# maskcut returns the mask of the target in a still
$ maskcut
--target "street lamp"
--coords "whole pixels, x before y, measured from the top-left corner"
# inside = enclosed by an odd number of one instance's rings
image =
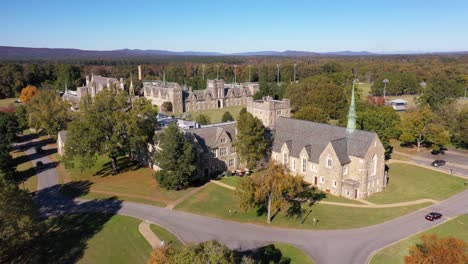
[[[384,79],[383,81],[384,85],[384,90],[383,95],[385,101],[386,94],[386,90],[387,84],[389,81],[388,79]]]
[[[280,83],[280,75],[279,64],[275,65],[277,66],[277,84],[279,87]]]

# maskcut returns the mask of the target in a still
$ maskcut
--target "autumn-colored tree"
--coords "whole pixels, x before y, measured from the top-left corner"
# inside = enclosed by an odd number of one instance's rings
[[[292,176],[287,172],[283,166],[271,163],[265,173],[259,173],[255,174],[250,177],[244,177],[240,182],[236,192],[240,200],[240,205],[241,209],[245,210],[256,207],[263,207],[267,208],[267,223],[271,223],[271,212],[283,209],[287,209],[291,204],[290,201],[304,191],[303,182],[303,178],[300,176]]]
[[[32,98],[33,97],[37,94],[38,90],[36,86],[29,85],[27,86],[21,90],[21,93],[19,98],[23,103],[27,104]]]
[[[440,238],[434,234],[432,235],[424,235],[421,237],[422,243],[414,245],[410,249],[409,255],[405,257],[405,264],[430,264],[434,263],[447,264],[464,264],[468,263],[468,243],[463,240],[452,237]]]
[[[428,108],[424,108],[424,109],[417,111],[408,112],[403,114],[401,122],[401,129],[402,133],[400,136],[400,140],[406,143],[416,143],[418,152],[420,150],[421,144],[426,142],[434,144],[434,148],[437,149],[439,145],[445,145],[449,143],[450,138],[450,134],[448,130],[440,123],[440,118]]]

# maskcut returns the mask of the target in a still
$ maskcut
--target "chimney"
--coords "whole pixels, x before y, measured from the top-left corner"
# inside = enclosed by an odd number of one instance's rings
[[[89,76],[88,74],[86,77],[86,88],[88,86],[90,81]]]
[[[192,93],[192,86],[189,86],[189,92]]]
[[[141,82],[142,78],[142,70],[141,65],[138,65],[138,78]]]

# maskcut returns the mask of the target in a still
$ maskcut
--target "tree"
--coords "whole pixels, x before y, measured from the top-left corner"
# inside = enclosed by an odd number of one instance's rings
[[[422,143],[431,143],[435,144],[435,149],[437,149],[439,145],[444,145],[448,144],[450,137],[449,131],[441,124],[439,120],[440,118],[435,114],[428,108],[425,108],[419,111],[413,111],[402,114],[401,127],[401,131],[400,140],[406,143],[412,143],[416,142],[418,151],[419,151]]]
[[[26,106],[28,114],[30,127],[37,129],[43,129],[48,135],[57,135],[58,132],[66,129],[67,125],[71,120],[72,116],[69,110],[70,105],[67,101],[63,101],[59,95],[50,89],[43,89],[38,92],[29,102]]]
[[[18,131],[21,132],[27,129],[28,127],[28,115],[26,107],[23,105],[19,105],[21,106],[16,107],[15,113],[18,124]]]
[[[126,116],[124,120],[126,129],[126,134],[128,138],[129,144],[128,154],[132,157],[136,153],[142,148],[146,149],[148,143],[152,143],[153,138],[157,123],[157,108],[152,105],[151,101],[144,98],[138,98],[136,99],[132,99],[131,108],[123,114]]]
[[[222,118],[222,122],[225,122],[234,121],[234,118],[233,117],[229,111],[227,111],[223,114]]]
[[[29,193],[18,188],[15,183],[11,183],[0,177],[0,263],[21,263],[30,262],[30,259],[20,259],[24,252],[30,250],[33,241],[41,234],[42,226],[39,220],[37,209]]]
[[[171,112],[173,111],[173,107],[172,102],[166,101],[168,102],[164,102],[162,105],[162,110],[165,112]]]
[[[211,123],[211,121],[209,117],[210,116],[208,116],[204,114],[199,114],[196,118],[196,122],[202,125],[207,125]]]
[[[327,123],[329,120],[329,116],[323,109],[310,105],[299,109],[295,114],[294,112],[293,118],[299,119],[316,122],[323,123]]]
[[[12,179],[15,171],[14,164],[11,155],[10,156],[11,147],[18,131],[18,124],[14,115],[10,113],[6,113],[0,112],[0,173],[3,178],[10,180]]]
[[[303,178],[300,176],[293,177],[287,173],[282,165],[270,164],[266,172],[264,173],[258,173],[251,176],[242,178],[236,191],[236,193],[240,200],[240,207],[245,210],[255,207],[262,207],[267,209],[267,223],[271,223],[271,212],[283,209],[287,209],[290,205],[290,201],[304,191],[303,184]]]
[[[269,143],[267,136],[267,132],[261,121],[257,118],[253,117],[250,113],[246,112],[240,115],[237,121],[237,128],[238,132],[237,139],[235,145],[237,151],[242,159],[249,168],[254,168],[259,161],[266,158],[266,154],[268,149]]]
[[[421,238],[422,242],[411,247],[408,256],[405,256],[405,264],[424,264],[439,263],[462,264],[468,263],[468,243],[461,239],[457,239],[453,237],[441,238],[434,234],[430,235],[423,235]]]
[[[209,241],[198,244],[190,245],[179,248],[174,248],[170,246],[156,248],[153,252],[149,264],[203,264],[207,263],[220,264],[233,264],[238,263],[236,260],[235,252],[216,241]]]
[[[400,126],[400,116],[391,107],[387,106],[379,106],[363,105],[364,109],[360,108],[362,110],[357,112],[357,124],[358,128],[364,130],[373,131],[377,133],[385,149],[385,158],[390,159],[393,148],[390,143],[389,139],[398,139],[400,132],[399,128]]]
[[[26,104],[38,93],[38,90],[36,86],[29,85],[27,86],[21,90],[21,94],[19,98],[21,101],[22,102]]]
[[[155,141],[158,142],[158,147],[154,157],[155,163],[160,169],[155,174],[156,179],[161,186],[167,189],[179,190],[188,187],[196,171],[196,154],[195,149],[191,142],[179,130],[176,123],[172,123],[160,133],[155,136]]]
[[[454,134],[453,136],[456,143],[461,146],[468,147],[468,107],[466,107],[463,109],[457,114],[455,127],[454,130]]]

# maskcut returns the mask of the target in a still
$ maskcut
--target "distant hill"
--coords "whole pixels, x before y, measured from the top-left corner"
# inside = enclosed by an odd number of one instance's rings
[[[373,53],[365,51],[349,51],[327,52],[320,53],[316,52],[287,50],[285,51],[259,51],[251,52],[229,53],[208,52],[188,51],[179,52],[175,51],[159,50],[124,49],[107,51],[93,50],[68,49],[64,48],[38,48],[18,47],[0,46],[0,60],[55,60],[78,59],[110,59],[156,57],[183,56],[198,56],[202,57],[217,56],[268,56],[291,57],[335,56],[364,56],[387,55],[396,55],[394,54],[385,54]],[[420,53],[421,54],[432,54],[436,55],[453,54],[468,54],[468,51],[461,51],[459,52],[444,52]]]

